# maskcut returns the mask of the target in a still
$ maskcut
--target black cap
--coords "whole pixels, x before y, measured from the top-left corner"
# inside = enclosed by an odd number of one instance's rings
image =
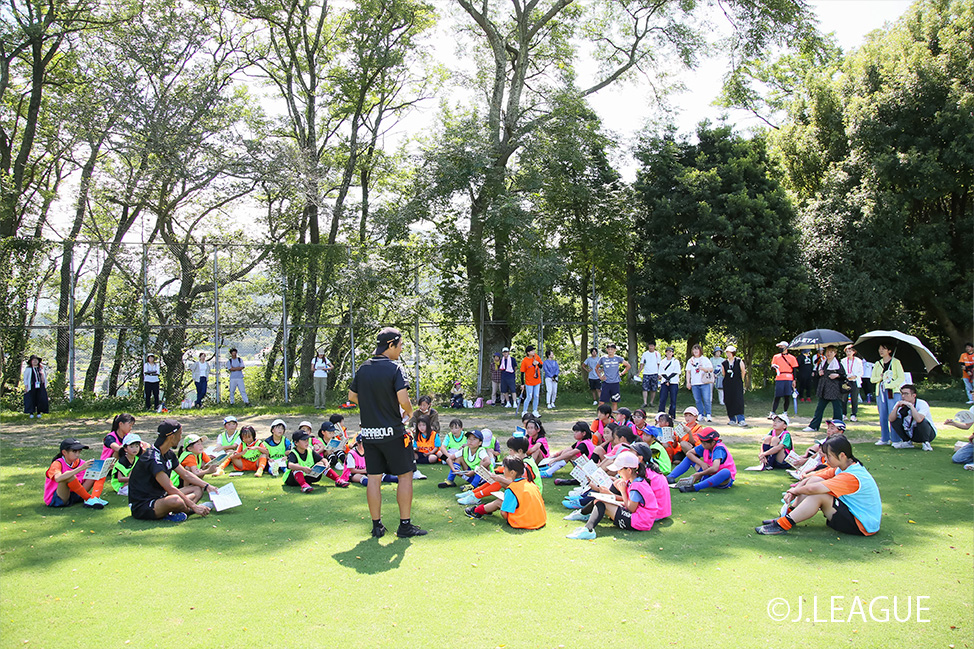
[[[306,440],[310,438],[310,434],[302,430],[298,430],[292,434],[292,441],[295,442],[302,440]]]
[[[89,449],[90,447],[81,443],[77,439],[73,438],[69,438],[62,441],[60,445],[60,450],[63,451],[70,450],[77,451]]]
[[[337,430],[334,424],[329,421],[325,421],[320,425],[319,432],[325,431],[330,432],[334,432]]]
[[[161,435],[169,436],[179,430],[181,426],[175,419],[167,419],[158,425],[157,431]]]
[[[384,327],[377,335],[377,345],[375,353],[377,354],[381,354],[394,344],[398,343],[402,336],[400,331],[392,327]]]

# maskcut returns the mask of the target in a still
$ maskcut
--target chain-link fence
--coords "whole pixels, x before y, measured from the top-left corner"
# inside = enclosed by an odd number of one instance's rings
[[[381,326],[397,326],[408,343],[402,361],[409,369],[415,394],[447,394],[456,379],[461,381],[467,394],[490,395],[489,366],[494,349],[484,349],[485,328],[503,326],[509,331],[516,352],[531,343],[554,352],[566,374],[576,373],[588,346],[610,339],[627,341],[626,322],[603,319],[606,304],[594,286],[584,312],[577,296],[561,296],[560,305],[540,297],[529,318],[516,323],[457,317],[458,309],[444,307],[443,278],[429,262],[436,250],[418,243],[369,247],[243,244],[225,241],[192,243],[37,242],[37,253],[25,274],[35,273],[36,285],[26,299],[24,323],[7,318],[5,333],[27,333],[22,343],[7,343],[3,353],[11,370],[32,354],[43,357],[50,389],[72,400],[82,395],[120,396],[141,394],[146,355],[152,354],[159,360],[162,398],[169,408],[197,398],[192,371],[201,354],[209,369],[206,401],[219,402],[229,399],[228,358],[232,347],[243,361],[246,390],[251,400],[309,403],[313,400],[312,360],[320,352],[335,366],[328,376],[329,389],[344,391],[359,364],[371,356],[375,334]]]

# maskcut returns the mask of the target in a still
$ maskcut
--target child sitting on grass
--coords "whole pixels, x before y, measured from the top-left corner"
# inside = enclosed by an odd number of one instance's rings
[[[345,469],[341,477],[342,481],[346,483],[354,483],[364,486],[368,486],[368,479],[364,451],[364,445],[361,436],[357,436],[346,457]],[[398,483],[398,476],[388,474],[384,474],[382,482]]]
[[[604,443],[607,438],[607,432],[605,429],[608,424],[613,423],[613,412],[611,406],[607,404],[598,406],[596,419],[591,424],[590,429],[593,434],[593,443],[598,446]]]
[[[231,463],[236,471],[254,471],[255,477],[262,477],[268,462],[269,454],[262,441],[257,439],[255,427],[247,425],[241,428],[239,434],[239,441],[237,445],[232,451],[222,467],[227,468]]]
[[[504,477],[503,464],[495,470],[495,482],[482,484],[471,491],[463,492],[457,495],[459,505],[475,506],[480,504],[483,498],[508,486],[509,480]],[[537,464],[527,455],[528,445],[527,439],[523,436],[509,438],[506,444],[511,456],[517,457],[524,461],[525,467],[525,475],[528,480],[537,484],[539,490],[543,495],[543,484],[540,478],[541,473]]]
[[[143,450],[141,436],[130,432],[123,439],[118,455],[118,459],[112,468],[111,477],[111,486],[119,496],[126,496],[128,492],[128,482],[131,471]]]
[[[272,476],[276,476],[284,471],[288,452],[292,449],[292,441],[285,438],[287,424],[281,419],[277,419],[272,422],[270,430],[271,435],[267,438],[263,440],[264,445],[268,452],[268,473]]]
[[[678,466],[668,474],[667,479],[670,484],[676,483],[678,478],[692,466],[696,466],[696,473],[692,474],[693,484],[679,486],[680,492],[695,492],[707,488],[727,489],[732,485],[736,476],[736,466],[729,451],[720,439],[719,434],[712,428],[708,427],[701,430],[699,437],[700,444],[688,453]]]
[[[651,457],[644,458],[644,461],[654,460],[664,475],[669,473],[672,469],[672,464],[668,453],[662,443],[658,442],[658,437],[661,432],[659,427],[655,426],[647,426],[639,431],[639,439],[637,443],[644,443],[650,449]]]
[[[762,442],[762,449],[758,457],[764,470],[780,469],[787,470],[792,468],[784,459],[793,448],[791,435],[787,428],[790,422],[787,413],[773,415],[773,427]]]
[[[451,468],[445,481],[438,484],[439,488],[457,487],[454,481],[455,474],[452,468],[458,461],[459,457],[466,446],[467,438],[463,430],[463,423],[459,418],[455,418],[449,422],[450,432],[444,436],[443,442],[440,448],[441,456],[445,458],[445,461]]]
[[[338,471],[341,466],[343,471],[346,460],[348,447],[345,435],[337,425],[329,420],[321,423],[316,437],[312,437],[312,447],[325,458],[331,468]]]
[[[183,443],[179,448],[177,455],[179,463],[186,469],[198,477],[206,475],[217,474],[221,467],[216,464],[207,465],[211,462],[211,458],[203,449],[203,444],[204,438],[195,434],[190,434],[185,439]]]
[[[820,512],[826,517],[828,527],[845,534],[864,536],[871,536],[879,531],[882,514],[882,504],[879,490],[874,478],[854,456],[851,444],[845,436],[840,434],[826,439],[822,445],[828,468],[815,473],[792,485],[785,493],[781,518],[765,520],[762,526],[754,528],[761,535],[774,535],[786,533],[798,523],[810,519]]]
[[[528,455],[538,463],[542,460],[548,457],[550,453],[549,444],[546,436],[546,432],[540,420],[535,418],[531,418],[526,422],[525,427],[529,443]]]
[[[450,409],[464,409],[464,394],[459,380],[454,382],[450,397]]]
[[[479,429],[465,433],[467,444],[462,451],[458,460],[454,465],[450,475],[454,476],[458,475],[464,478],[474,489],[485,481],[479,476],[475,474],[478,467],[491,468],[491,457],[486,448],[483,448],[483,435]]]
[[[223,419],[223,426],[224,430],[219,434],[217,443],[223,451],[229,451],[235,449],[240,441],[240,432],[238,432],[238,422],[235,416],[229,415]]]
[[[583,421],[577,421],[572,428],[573,436],[576,441],[568,448],[549,456],[547,463],[542,469],[541,478],[548,478],[571,461],[581,456],[594,460],[595,446],[592,440],[593,434],[587,423]],[[556,479],[555,484],[559,486],[564,485],[577,485],[578,483],[573,477],[564,479]]]
[[[81,483],[77,476],[84,473],[92,464],[92,460],[82,461],[79,452],[90,448],[72,437],[61,441],[59,452],[53,459],[45,474],[44,503],[50,507],[65,507],[82,502],[86,508],[101,509],[109,503],[100,498],[100,493],[96,495],[88,492],[96,483],[92,479]]]
[[[806,461],[814,457],[818,456],[818,464],[806,473],[808,474],[826,468],[826,460],[821,451],[821,445],[829,438],[840,434],[844,434],[846,430],[846,425],[843,420],[831,420],[826,420],[826,436],[812,444],[801,457]],[[806,477],[804,475],[799,477]]]
[[[414,435],[414,447],[417,464],[438,464],[442,458],[440,448],[442,443],[439,434],[431,428],[431,419],[425,415],[420,415],[416,420]]]
[[[287,454],[287,466],[283,476],[284,485],[300,487],[301,493],[309,493],[313,491],[313,485],[322,479],[322,475],[313,476],[310,469],[314,466],[324,466],[323,457],[310,448],[310,436],[306,431],[299,430],[292,434],[293,449]]]
[[[488,504],[466,507],[465,514],[471,518],[480,518],[499,510],[508,524],[514,529],[540,529],[546,525],[546,511],[541,493],[537,484],[525,478],[526,468],[524,460],[514,455],[510,455],[503,460],[503,477],[507,484],[503,501],[497,500]]]
[[[646,476],[646,468],[634,452],[625,451],[618,454],[609,468],[620,476],[614,482],[616,495],[608,488],[593,485],[593,490],[605,494],[614,495],[615,502],[609,503],[596,499],[573,516],[589,514],[585,525],[566,536],[571,539],[588,540],[596,538],[595,527],[607,514],[618,529],[646,531],[650,530],[657,519],[659,508],[656,496]]]

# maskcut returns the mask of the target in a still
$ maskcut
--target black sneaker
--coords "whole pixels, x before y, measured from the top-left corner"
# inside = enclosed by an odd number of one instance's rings
[[[666,476],[667,483],[670,484],[674,484],[678,481],[676,477]]]
[[[397,537],[404,538],[427,535],[427,531],[422,529],[414,524],[411,523],[407,525],[400,525],[398,528],[396,533]]]
[[[682,493],[686,493],[695,492],[694,485],[692,484],[687,484],[683,485],[679,485],[678,490]]]
[[[457,486],[454,482],[448,481],[443,481],[437,485],[440,489],[447,488],[454,488]]]
[[[484,517],[475,511],[475,507],[471,506],[464,509],[464,513],[465,513],[467,517],[474,519],[480,519]]]
[[[386,531],[387,531],[385,526],[381,524],[377,526],[373,526],[372,533],[371,531],[371,536],[375,538],[380,538],[385,535]]]
[[[778,524],[776,520],[769,523],[755,528],[755,530],[758,534],[765,535],[778,535],[787,533],[787,531]]]
[[[580,484],[576,479],[572,478],[557,478],[553,481],[556,486],[577,486]]]

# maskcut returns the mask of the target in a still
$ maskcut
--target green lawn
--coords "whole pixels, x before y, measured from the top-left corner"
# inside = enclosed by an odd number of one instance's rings
[[[42,474],[54,452],[48,448],[19,446],[6,434],[0,449],[0,641],[1,647],[289,647],[331,645],[354,647],[579,647],[668,645],[690,647],[812,647],[834,645],[865,647],[971,647],[974,594],[972,519],[974,474],[950,463],[949,449],[962,432],[942,429],[933,454],[857,444],[856,451],[881,485],[885,513],[881,532],[870,539],[838,536],[819,518],[782,537],[757,537],[752,528],[777,511],[786,474],[741,472],[732,490],[673,495],[673,517],[650,532],[621,532],[601,525],[595,542],[570,541],[564,536],[578,524],[562,521],[561,497],[569,488],[545,485],[550,524],[538,532],[512,532],[499,519],[467,520],[450,491],[435,488],[445,468],[429,469],[430,480],[417,483],[414,519],[431,533],[417,540],[370,539],[364,488],[323,488],[305,496],[271,478],[233,477],[244,506],[178,525],[133,521],[122,498],[110,494],[106,510],[50,509],[41,504]],[[925,597],[919,623],[914,598],[910,622],[869,620],[868,602],[881,596],[872,609],[876,618],[899,597],[899,617],[906,616],[906,598]],[[730,445],[740,469],[754,462],[755,442],[745,439]],[[791,609],[786,622],[771,621],[767,609],[774,598],[784,598]],[[384,486],[387,526],[395,528],[394,485]],[[739,433],[753,439],[764,432],[757,403],[749,406],[755,428]],[[957,405],[934,408],[938,422],[957,411]],[[866,622],[857,614],[848,621],[857,597],[864,601]],[[801,598],[804,617],[838,621],[793,621]]]

